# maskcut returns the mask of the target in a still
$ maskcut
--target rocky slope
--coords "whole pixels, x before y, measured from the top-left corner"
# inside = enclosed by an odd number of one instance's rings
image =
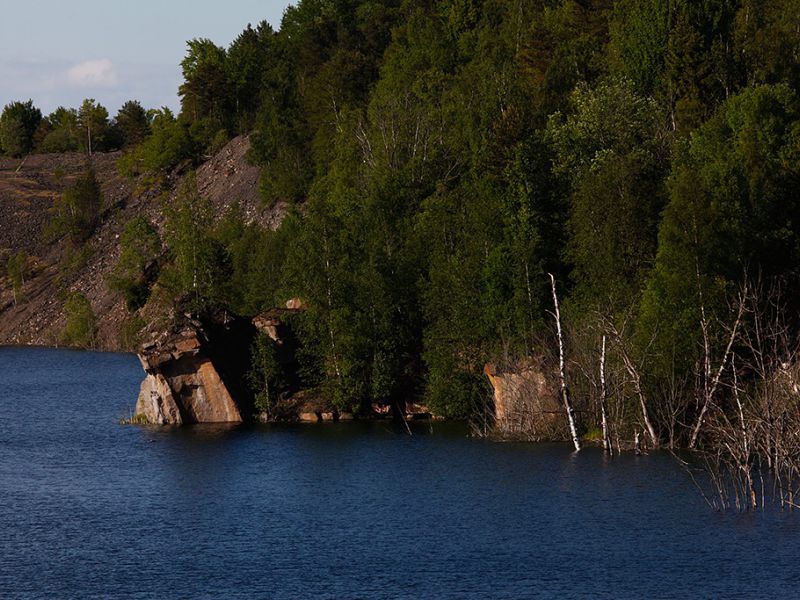
[[[159,229],[163,227],[162,207],[174,194],[182,174],[173,174],[167,182],[168,190],[166,196],[156,191],[145,189],[141,182],[128,180],[117,174],[116,163],[119,153],[93,156],[93,164],[104,195],[102,222],[82,253],[70,252],[66,240],[48,240],[45,231],[55,201],[86,169],[86,156],[79,154],[35,155],[24,160],[0,159],[0,264],[3,256],[23,250],[30,256],[30,277],[23,287],[21,299],[15,304],[11,283],[0,271],[0,345],[58,345],[65,322],[64,301],[69,292],[80,291],[89,299],[99,322],[97,346],[102,350],[126,350],[128,341],[120,333],[129,317],[120,294],[108,289],[107,280],[119,257],[119,236],[125,224],[136,216],[144,216]],[[258,169],[247,163],[245,156],[249,146],[248,137],[237,137],[197,169],[198,190],[212,202],[220,216],[237,201],[247,219],[274,229],[280,222],[287,208],[280,205],[268,210],[261,208],[258,195]],[[167,307],[149,306],[144,317],[149,321],[166,318]]]

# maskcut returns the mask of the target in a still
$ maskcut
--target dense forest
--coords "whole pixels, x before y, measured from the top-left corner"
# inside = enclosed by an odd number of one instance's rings
[[[384,0],[303,0],[286,11],[278,32],[265,23],[248,27],[226,48],[206,39],[190,40],[184,62],[180,114],[127,103],[111,121],[105,108],[88,99],[79,110],[60,109],[44,119],[30,102],[8,105],[0,121],[0,146],[7,152],[125,149],[119,170],[155,185],[179,165],[196,165],[235,134],[251,134],[250,160],[262,169],[260,189],[265,205],[288,201],[293,208],[276,232],[245,224],[235,211],[216,222],[189,178],[168,214],[165,240],[146,222],[132,222],[117,282],[133,312],[159,287],[183,310],[253,314],[299,296],[307,307],[295,324],[303,336],[303,376],[344,407],[418,397],[444,416],[465,417],[482,410],[489,394],[482,369],[488,361],[510,370],[536,357],[551,360],[558,351],[550,273],[558,286],[569,386],[581,410],[581,432],[599,427],[598,398],[607,399],[621,427],[647,429],[650,444],[695,445],[703,419],[728,418],[734,395],[762,402],[762,388],[793,364],[797,342],[800,253],[800,4],[797,0]],[[168,250],[155,283],[141,274],[163,244]],[[265,351],[259,365],[279,389],[281,380]],[[607,381],[597,378],[600,354],[607,343]]]

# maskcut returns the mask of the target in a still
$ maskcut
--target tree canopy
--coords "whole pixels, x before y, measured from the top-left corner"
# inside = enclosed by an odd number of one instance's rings
[[[641,404],[653,403],[668,377],[696,383],[706,335],[723,335],[732,293],[749,277],[779,281],[796,297],[800,260],[800,152],[798,3],[794,0],[617,0],[390,0],[303,0],[288,8],[278,31],[263,22],[246,28],[227,47],[202,37],[188,41],[182,70],[180,113],[126,103],[111,122],[104,107],[89,99],[78,110],[60,109],[42,121],[30,103],[9,105],[0,120],[0,143],[6,153],[21,154],[32,149],[126,150],[119,167],[127,176],[182,174],[201,163],[233,135],[249,135],[249,159],[261,169],[260,190],[265,208],[279,204],[287,216],[276,232],[260,229],[235,211],[216,216],[189,175],[175,199],[167,203],[161,281],[177,304],[198,312],[220,308],[248,315],[298,296],[307,307],[298,323],[305,340],[304,371],[343,408],[419,396],[445,414],[466,416],[487,397],[482,370],[487,361],[507,368],[541,354],[552,341],[550,273],[558,280],[576,364],[596,359],[599,332],[613,332],[622,389],[630,393],[631,372],[646,364],[647,372],[635,380]],[[687,382],[679,415],[690,418],[696,393]],[[582,372],[587,398],[597,389],[586,366]],[[262,350],[259,371],[273,377],[269,355]],[[137,261],[129,274],[135,280],[142,267]]]

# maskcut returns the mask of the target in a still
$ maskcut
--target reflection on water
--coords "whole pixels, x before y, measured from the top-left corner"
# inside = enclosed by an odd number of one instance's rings
[[[575,455],[569,445],[496,444],[467,438],[467,429],[456,423],[413,423],[413,437],[389,423],[356,423],[295,426],[192,426],[180,430],[117,425],[135,400],[141,373],[135,357],[46,350],[0,349],[0,598],[529,598],[585,598],[793,597],[799,585],[800,519],[793,514],[719,515],[709,511],[687,477],[667,454],[607,459],[593,448]]]

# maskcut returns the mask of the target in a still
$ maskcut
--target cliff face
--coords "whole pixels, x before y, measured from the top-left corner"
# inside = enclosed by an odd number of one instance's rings
[[[495,433],[501,437],[509,437],[540,440],[545,439],[560,439],[564,437],[563,426],[563,408],[559,402],[558,389],[552,373],[540,362],[531,359],[512,368],[501,370],[491,364],[486,365],[484,371],[492,387],[495,417]]]
[[[221,369],[212,360],[209,340],[201,324],[190,319],[173,333],[166,334],[157,341],[146,344],[138,355],[146,374],[136,406],[136,415],[150,423],[161,425],[178,425],[196,423],[237,423],[243,421],[240,406],[244,406],[245,398],[235,399],[220,373]]]
[[[24,250],[29,256],[29,274],[22,290],[22,298],[15,303],[10,282],[0,270],[0,345],[58,345],[65,324],[64,301],[67,292],[79,291],[87,297],[98,320],[97,349],[114,351],[129,349],[120,333],[130,316],[120,295],[109,289],[107,281],[119,258],[119,237],[126,223],[140,215],[162,230],[164,221],[162,209],[175,194],[182,175],[176,174],[167,179],[167,200],[157,191],[145,189],[139,182],[125,179],[117,173],[116,162],[120,153],[95,154],[91,161],[105,197],[101,223],[78,257],[65,239],[49,240],[44,234],[56,199],[85,172],[87,158],[80,154],[36,155],[23,160],[0,158],[0,265],[3,257]],[[197,169],[198,191],[211,201],[220,217],[235,202],[239,204],[247,221],[273,228],[278,226],[287,210],[284,204],[263,210],[258,195],[259,169],[247,163],[245,156],[250,144],[247,136],[234,139],[217,154]],[[153,304],[144,308],[140,316],[148,323],[169,320],[168,307]]]

